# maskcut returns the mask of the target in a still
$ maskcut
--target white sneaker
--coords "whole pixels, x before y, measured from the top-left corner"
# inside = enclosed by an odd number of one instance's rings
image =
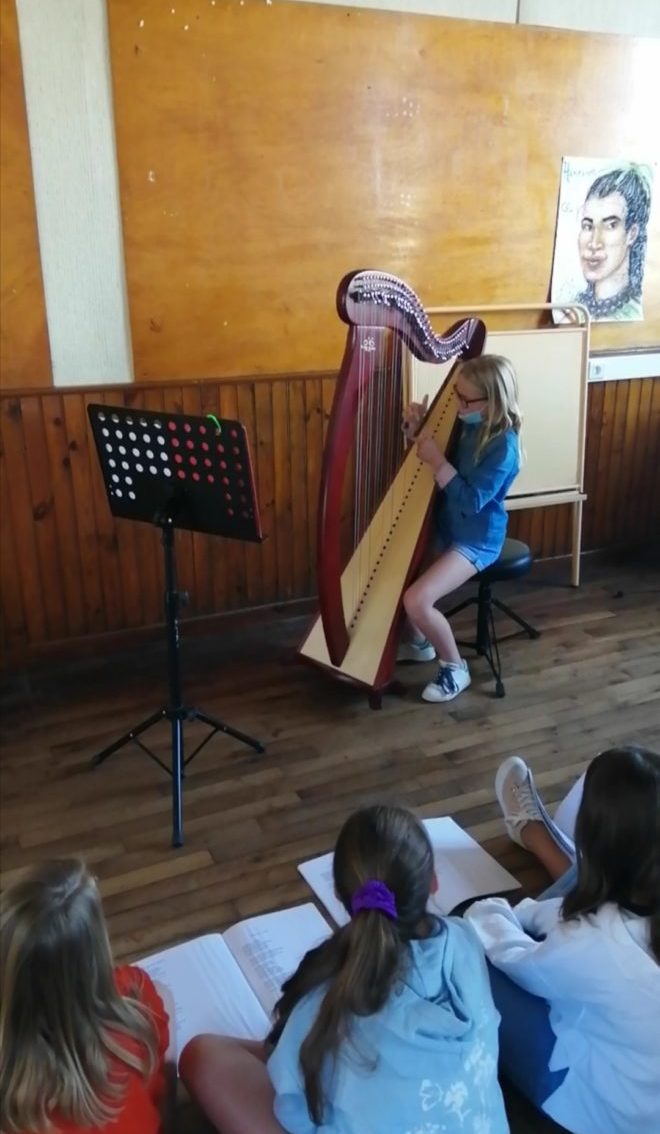
[[[428,662],[436,659],[436,650],[427,638],[419,642],[401,642],[398,647],[396,662]]]
[[[531,770],[522,758],[513,756],[502,762],[497,771],[495,781],[495,791],[504,819],[507,832],[511,840],[519,845],[524,846],[521,836],[522,829],[529,821],[544,821]]]
[[[471,684],[471,677],[466,660],[463,660],[459,663],[451,663],[441,662],[435,680],[427,684],[422,693],[422,699],[428,702],[444,702],[452,700]]]

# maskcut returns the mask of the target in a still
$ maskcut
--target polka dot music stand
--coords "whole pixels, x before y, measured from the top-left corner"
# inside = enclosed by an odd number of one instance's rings
[[[87,407],[112,513],[119,518],[152,523],[161,529],[164,560],[169,702],[91,758],[95,767],[132,740],[172,777],[173,828],[172,843],[176,848],[183,844],[182,809],[182,783],[185,768],[216,733],[221,731],[262,753],[265,749],[259,741],[183,701],[179,648],[179,608],[184,597],[177,587],[174,535],[177,528],[260,543],[262,535],[248,443],[244,426],[240,422],[94,404]],[[171,723],[171,768],[140,740],[141,735],[164,718]],[[186,758],[184,751],[183,722],[196,720],[206,723],[211,731]]]

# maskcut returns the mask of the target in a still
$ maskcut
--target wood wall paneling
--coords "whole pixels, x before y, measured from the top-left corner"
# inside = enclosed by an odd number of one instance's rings
[[[654,158],[654,106],[660,105],[660,42],[309,4],[245,4],[232,0],[203,5],[181,0],[172,9],[158,0],[114,0],[109,7],[111,53],[129,297],[137,377],[160,382],[187,376],[306,372],[337,367],[343,336],[332,302],[339,279],[352,267],[381,267],[407,278],[426,304],[534,302],[547,299],[562,155]],[[655,343],[660,337],[660,209],[656,207],[649,237],[645,323],[595,325],[592,344],[597,348]]]
[[[14,0],[0,0],[0,301],[2,312],[0,324],[0,388],[5,390],[20,387],[53,385],[38,239],[17,20]]]
[[[184,532],[177,535],[179,585],[191,595],[184,616],[205,615],[305,598],[315,593],[316,515],[321,456],[334,386],[332,377],[314,374],[302,376],[138,386],[119,389],[6,394],[0,398],[2,539],[1,555],[4,655],[15,661],[26,651],[39,651],[49,643],[157,624],[163,619],[161,551],[158,532],[148,524],[115,521],[110,514],[86,414],[88,402],[101,400],[130,407],[198,413],[215,412],[244,419],[250,437],[266,540],[260,546]],[[660,377],[596,384],[589,386],[583,550],[617,547],[644,548],[660,531]],[[510,513],[510,534],[527,541],[539,558],[566,554],[570,549],[571,509],[565,506]]]

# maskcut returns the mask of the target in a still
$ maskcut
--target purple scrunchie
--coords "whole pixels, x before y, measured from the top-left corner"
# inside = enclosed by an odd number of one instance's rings
[[[394,894],[387,885],[380,881],[370,880],[360,886],[354,893],[351,900],[351,910],[353,917],[361,910],[378,910],[394,921],[398,916]]]

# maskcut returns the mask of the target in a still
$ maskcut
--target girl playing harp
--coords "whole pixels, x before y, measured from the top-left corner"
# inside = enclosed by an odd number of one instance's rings
[[[422,698],[432,703],[452,700],[472,682],[467,663],[460,655],[450,624],[434,604],[498,559],[506,536],[507,516],[503,503],[520,466],[520,416],[516,376],[509,361],[496,355],[485,355],[461,363],[454,386],[462,428],[451,462],[432,437],[426,435],[422,427],[427,402],[410,405],[404,415],[404,432],[410,440],[416,439],[418,457],[431,466],[438,491],[435,504],[434,561],[404,593],[404,607],[410,623],[408,639],[401,644],[398,654],[399,661],[426,662],[438,657],[438,675],[423,689]]]

